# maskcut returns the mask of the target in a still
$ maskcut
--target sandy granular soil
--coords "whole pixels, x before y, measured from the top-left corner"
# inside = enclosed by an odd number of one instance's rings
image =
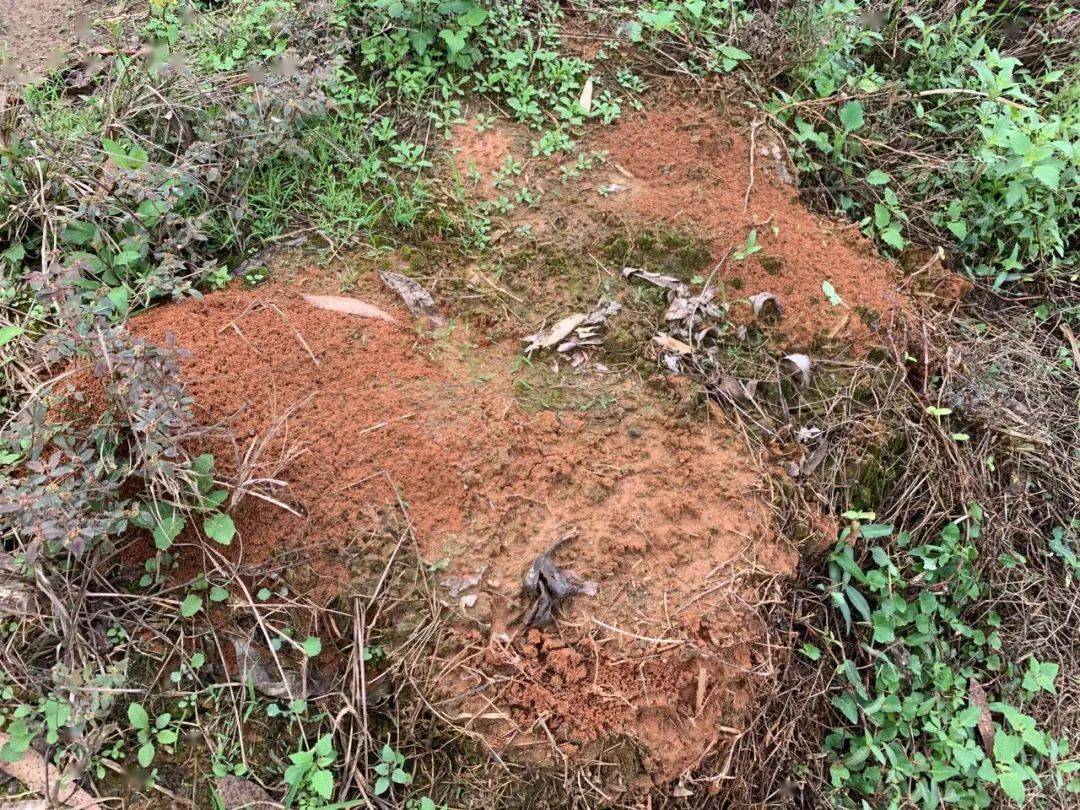
[[[771,530],[767,503],[758,493],[760,473],[736,437],[710,425],[678,426],[641,384],[628,382],[622,415],[590,420],[563,413],[527,413],[510,394],[514,351],[419,335],[404,312],[402,326],[314,309],[291,288],[269,287],[254,291],[230,290],[152,311],[133,320],[135,331],[157,341],[170,332],[193,355],[183,362],[184,377],[206,423],[225,423],[236,436],[236,449],[220,440],[213,448],[222,473],[228,474],[238,453],[297,402],[288,424],[288,436],[307,450],[282,474],[291,490],[278,494],[305,517],[296,517],[258,498],[246,498],[234,512],[239,538],[226,552],[252,566],[294,549],[318,574],[309,594],[324,600],[349,584],[340,561],[380,511],[405,501],[424,559],[448,561],[438,591],[460,616],[447,657],[455,659],[438,688],[440,705],[505,752],[534,759],[596,758],[612,738],[631,739],[641,746],[644,770],[658,781],[674,778],[736,734],[759,681],[768,675],[764,631],[752,618],[761,580],[793,570],[796,555]],[[578,534],[553,553],[556,563],[598,584],[597,595],[566,604],[556,625],[527,632],[512,619],[531,603],[521,595],[521,580],[531,561],[571,528]],[[372,279],[359,282],[366,300],[392,306]],[[455,595],[453,577],[478,576],[479,583]]]
[[[750,123],[736,126],[714,107],[661,96],[648,111],[632,114],[611,126],[601,127],[579,145],[577,154],[606,150],[608,162],[567,184],[545,162],[530,158],[530,133],[506,124],[480,132],[472,121],[453,129],[452,162],[464,177],[472,168],[483,177],[471,193],[489,199],[500,194],[491,187],[490,177],[511,155],[525,167],[520,180],[540,197],[537,207],[513,211],[507,223],[515,228],[525,225],[542,240],[586,243],[596,231],[610,232],[613,220],[632,230],[664,225],[694,234],[711,244],[715,279],[723,282],[735,321],[747,315],[746,298],[762,291],[779,295],[784,315],[774,335],[791,350],[810,351],[826,341],[840,340],[857,353],[886,340],[884,336],[905,307],[896,266],[876,255],[872,244],[852,225],[837,223],[811,214],[798,199],[790,168],[776,138],[762,126],[754,130],[754,174],[750,194]],[[744,246],[752,228],[762,249],[740,262],[731,254]],[[832,306],[821,289],[828,280],[844,302]]]

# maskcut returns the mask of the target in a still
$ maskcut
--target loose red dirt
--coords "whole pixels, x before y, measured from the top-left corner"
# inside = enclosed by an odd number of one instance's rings
[[[541,761],[608,759],[627,740],[645,783],[674,780],[739,735],[759,686],[773,675],[767,628],[759,625],[755,609],[777,577],[793,572],[797,554],[771,527],[769,501],[760,492],[763,471],[736,435],[714,424],[676,420],[667,401],[636,377],[614,377],[620,408],[599,418],[566,411],[528,412],[514,396],[516,347],[493,344],[482,335],[434,337],[397,309],[400,325],[315,309],[298,292],[336,292],[315,272],[291,287],[237,288],[153,311],[134,320],[135,331],[158,342],[170,333],[193,355],[183,363],[184,377],[206,423],[224,425],[233,438],[210,441],[221,472],[230,476],[248,445],[288,414],[288,440],[305,451],[277,475],[290,485],[276,495],[300,514],[249,496],[234,511],[239,538],[228,551],[238,561],[265,569],[293,554],[315,573],[307,597],[323,602],[349,585],[348,553],[388,510],[406,508],[421,556],[440,566],[438,593],[455,617],[443,647],[431,652],[449,663],[432,696],[448,717],[479,732],[505,756]],[[525,168],[521,180],[542,194],[542,203],[511,218],[508,226],[528,225],[533,238],[586,243],[602,227],[679,227],[707,240],[736,318],[746,315],[745,297],[764,290],[777,294],[785,308],[776,341],[809,347],[840,338],[855,353],[877,341],[905,305],[894,284],[895,269],[855,233],[813,216],[800,206],[765,131],[757,131],[754,182],[748,195],[749,140],[714,111],[671,105],[598,131],[585,148],[608,152],[604,165],[564,184],[547,168]],[[526,631],[513,620],[529,607],[520,583],[532,560],[571,528],[577,535],[554,551],[554,562],[598,584],[597,595],[575,597],[550,627]],[[452,157],[461,176],[472,173],[474,196],[503,194],[491,181],[508,156],[526,155],[527,135],[511,128],[480,131],[472,124],[458,129]],[[373,273],[352,275],[357,296],[391,310],[395,306]],[[740,262],[731,258],[754,228],[763,250]],[[833,307],[821,291],[828,279],[845,302]]]
[[[251,496],[234,511],[239,536],[228,553],[252,567],[297,550],[320,577],[308,595],[326,599],[347,583],[340,560],[380,510],[405,502],[424,558],[450,561],[443,577],[482,575],[466,601],[439,590],[460,616],[457,646],[467,649],[441,684],[439,697],[462,718],[496,718],[472,721],[494,744],[527,757],[594,756],[613,736],[628,736],[643,746],[646,770],[658,781],[676,777],[737,728],[768,665],[758,651],[764,632],[751,621],[762,578],[792,571],[796,556],[771,530],[767,503],[756,493],[760,474],[735,437],[714,426],[679,427],[664,414],[661,404],[638,392],[623,417],[591,420],[549,412],[529,414],[510,396],[513,353],[496,345],[480,348],[419,335],[414,329],[312,308],[294,290],[270,287],[254,291],[231,290],[154,310],[132,322],[137,333],[157,341],[170,333],[193,355],[183,363],[183,375],[205,422],[225,424],[237,442],[212,441],[220,472],[229,475],[239,454],[291,407],[288,437],[307,451],[280,474],[291,486],[281,497],[305,516],[299,517]],[[526,606],[520,582],[532,559],[570,528],[579,534],[554,552],[556,562],[599,584],[599,592],[567,604],[557,625],[525,633],[511,620]],[[375,282],[362,284],[383,305]]]
[[[474,167],[484,178],[473,190],[474,197],[493,198],[489,175],[512,156],[525,167],[520,182],[540,197],[536,208],[516,210],[507,220],[513,228],[526,224],[543,239],[586,242],[598,229],[610,230],[613,219],[632,230],[664,225],[693,234],[711,243],[715,278],[724,283],[733,318],[748,317],[747,297],[766,290],[780,297],[784,316],[775,335],[791,350],[810,351],[837,339],[857,354],[885,341],[884,335],[906,307],[895,265],[875,255],[874,246],[853,227],[813,215],[799,201],[790,166],[778,140],[763,126],[754,130],[754,167],[751,187],[750,124],[735,125],[713,107],[660,98],[655,109],[631,115],[611,126],[599,128],[579,145],[577,152],[606,151],[608,161],[567,183],[543,161],[530,160],[530,134],[509,125],[479,133],[472,121],[453,130],[454,165]],[[745,246],[752,229],[761,250],[740,261],[732,254]],[[832,305],[821,288],[829,280],[844,303]]]

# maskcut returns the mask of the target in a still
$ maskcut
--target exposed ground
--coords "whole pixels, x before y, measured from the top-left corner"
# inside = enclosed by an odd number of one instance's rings
[[[1078,13],[1043,0],[1014,8],[915,1],[862,15],[857,4],[563,0],[158,2],[132,27],[129,3],[0,0],[0,755],[0,796],[97,807],[450,807],[1065,806],[1080,789],[1077,737],[1077,476],[1076,101]],[[81,18],[106,15],[90,48]]]
[[[40,75],[46,69],[60,66],[73,43],[90,38],[90,22],[117,12],[124,3],[105,0],[0,0],[0,80]]]
[[[765,476],[779,471],[756,459],[720,410],[707,411],[681,381],[656,368],[646,331],[637,362],[611,370],[590,361],[577,368],[543,355],[523,369],[513,319],[493,331],[516,336],[492,342],[483,325],[493,314],[467,306],[449,329],[416,324],[379,280],[377,267],[406,265],[404,258],[371,260],[358,256],[326,269],[282,264],[271,282],[254,290],[233,289],[151,312],[134,320],[134,331],[160,344],[170,335],[193,356],[183,362],[184,377],[205,424],[222,425],[230,437],[210,444],[218,463],[244,455],[252,441],[261,447],[261,461],[290,486],[274,495],[296,512],[250,496],[234,511],[239,540],[230,551],[252,576],[284,566],[288,587],[324,603],[348,590],[351,567],[401,498],[408,508],[422,558],[441,572],[439,598],[453,610],[452,630],[429,651],[444,663],[427,699],[509,759],[583,763],[615,757],[626,764],[614,791],[677,779],[739,738],[760,686],[776,675],[770,635],[755,609],[797,565],[797,540],[778,533]],[[549,166],[521,176],[544,195],[523,234],[519,217],[504,223],[503,253],[530,252],[532,267],[500,276],[500,298],[522,318],[562,317],[557,308],[606,295],[628,306],[623,318],[633,320],[639,289],[622,277],[616,241],[625,233],[683,231],[693,246],[685,275],[716,275],[742,323],[753,321],[745,296],[774,290],[784,309],[772,338],[780,346],[858,355],[884,340],[902,307],[891,264],[875,256],[868,243],[806,212],[764,144],[748,197],[748,143],[722,111],[679,109],[639,115],[600,133],[594,145],[610,154],[604,167],[562,184]],[[597,584],[596,596],[577,596],[551,627],[526,630],[520,621],[531,605],[520,584],[531,562],[569,531],[575,533],[552,553],[556,563]],[[522,148],[519,132],[462,127],[450,151],[461,172],[479,172],[477,192],[495,193],[491,177]],[[400,325],[313,308],[300,293],[339,293],[345,278],[349,293],[394,312]],[[443,307],[453,317],[460,284],[482,286],[474,268],[426,265],[420,252],[417,267],[449,290]],[[554,270],[543,265],[555,244],[607,257]],[[216,565],[193,543],[182,556],[181,581]],[[757,227],[763,250],[743,263],[729,257]],[[820,280],[827,275],[846,299],[843,307],[824,301]],[[525,302],[531,287],[553,285],[550,299]],[[572,404],[556,395],[572,387]],[[814,532],[810,548],[829,540]],[[288,465],[272,461],[299,452]]]

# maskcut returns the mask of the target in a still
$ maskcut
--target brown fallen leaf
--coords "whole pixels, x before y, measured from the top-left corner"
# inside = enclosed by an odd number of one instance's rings
[[[280,803],[275,801],[258,785],[250,781],[234,776],[226,776],[215,779],[215,786],[225,810],[268,810],[283,807]]]
[[[987,697],[983,688],[976,680],[972,679],[969,684],[969,698],[972,704],[980,709],[980,716],[978,722],[978,728],[987,757],[992,755],[995,734],[995,730],[988,703]]]
[[[397,324],[398,320],[385,311],[373,305],[367,303],[359,299],[340,296],[328,296],[304,294],[303,297],[306,302],[318,308],[362,317],[382,320],[390,323]]]
[[[435,300],[425,288],[413,279],[395,272],[386,271],[379,274],[385,284],[399,296],[412,315],[417,318],[424,317],[430,318],[434,326],[445,326],[447,322],[445,317],[439,314]]]
[[[60,783],[64,780],[55,767],[50,767],[36,750],[29,748],[15,761],[11,762],[0,760],[0,769],[27,787],[30,791],[44,795],[55,801],[55,805],[82,810],[102,810],[96,799],[76,785]],[[10,735],[0,731],[0,749],[10,741]]]
[[[693,353],[692,347],[682,341],[662,333],[658,333],[653,339],[663,350],[675,353],[681,355],[688,355]]]

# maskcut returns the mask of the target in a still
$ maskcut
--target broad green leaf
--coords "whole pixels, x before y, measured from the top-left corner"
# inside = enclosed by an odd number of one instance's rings
[[[235,534],[235,527],[232,519],[228,514],[217,512],[205,518],[203,524],[203,528],[206,535],[220,544],[228,546],[231,542]]]
[[[870,621],[871,612],[870,608],[866,600],[860,591],[853,586],[850,585],[845,587],[845,594],[848,600],[852,605],[866,621]]]
[[[156,547],[161,550],[167,550],[186,525],[186,520],[171,510],[163,510],[163,514],[153,530],[153,537]]]
[[[746,52],[733,46],[724,45],[720,47],[720,51],[726,58],[738,61],[743,61],[751,59],[751,55]]]
[[[326,799],[332,798],[334,784],[333,775],[331,771],[324,769],[318,769],[313,772],[309,778],[309,785],[314,792]]]
[[[864,124],[864,119],[863,108],[860,102],[852,100],[848,102],[840,109],[839,116],[841,122],[846,130],[853,131],[860,129]]]
[[[320,639],[312,636],[305,639],[301,645],[305,654],[309,657],[316,657],[322,652],[322,643]]]
[[[1019,806],[1023,806],[1026,799],[1026,793],[1023,777],[1010,767],[1009,769],[998,773],[997,780],[1003,792]]]
[[[155,756],[155,748],[153,744],[149,742],[146,742],[138,749],[137,758],[141,767],[148,768],[152,762]]]
[[[862,537],[866,539],[878,539],[891,536],[893,530],[893,526],[889,524],[864,524],[859,526],[859,532]]]
[[[467,37],[467,32],[463,31],[455,31],[448,29],[444,29],[439,32],[440,37],[446,43],[448,51],[451,56],[455,55],[465,48]]]
[[[194,615],[202,608],[203,604],[202,597],[197,594],[192,593],[187,596],[181,604],[180,609],[181,616],[185,618],[189,618]]]
[[[883,171],[875,169],[868,174],[866,179],[869,184],[877,186],[887,185],[891,179],[890,175]]]
[[[1059,189],[1061,163],[1056,162],[1051,163],[1043,163],[1032,168],[1032,175],[1044,185],[1054,190]]]
[[[1015,761],[1016,756],[1022,751],[1024,744],[1021,738],[1004,732],[999,730],[994,739],[993,751],[995,761],[999,764],[1006,764]]]
[[[852,696],[849,693],[845,692],[840,695],[831,697],[830,701],[844,716],[850,723],[857,724],[859,718],[857,706]]]
[[[957,220],[958,221],[951,221],[946,223],[946,227],[950,230],[957,239],[962,240],[966,239],[968,232],[967,226],[965,222]]]
[[[23,334],[23,328],[16,325],[8,325],[0,328],[0,346],[5,345],[13,340]]]
[[[127,712],[129,722],[134,729],[145,730],[149,728],[149,718],[147,713],[140,703],[132,703],[128,705]]]
[[[127,286],[119,286],[109,290],[106,297],[112,303],[115,313],[122,318],[127,314],[129,305],[129,292]]]
[[[906,243],[897,227],[894,226],[883,229],[879,235],[884,243],[898,250],[902,250],[905,247]]]

